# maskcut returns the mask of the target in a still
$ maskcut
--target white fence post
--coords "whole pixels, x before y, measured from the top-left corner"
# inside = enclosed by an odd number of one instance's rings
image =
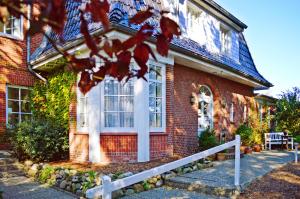
[[[236,135],[235,153],[235,178],[234,180],[235,186],[239,186],[240,184],[240,144],[241,140],[240,135]]]
[[[111,189],[111,178],[108,176],[103,176],[102,178],[103,190],[103,194],[102,199],[112,199],[112,193],[110,187]]]
[[[294,144],[295,150],[295,163],[298,163],[298,145],[300,144],[296,143]]]

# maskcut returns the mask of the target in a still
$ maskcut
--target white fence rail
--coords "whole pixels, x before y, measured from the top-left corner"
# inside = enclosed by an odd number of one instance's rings
[[[125,178],[121,179],[111,182],[111,178],[108,176],[102,176],[102,185],[87,190],[86,195],[87,198],[93,198],[97,197],[102,196],[103,199],[111,199],[112,195],[112,192],[145,180],[154,176],[159,175],[172,170],[190,163],[204,158],[229,148],[235,146],[235,176],[234,181],[236,186],[240,185],[240,137],[241,136],[237,135],[235,140],[229,142],[202,152],[183,158],[179,160],[162,165]]]

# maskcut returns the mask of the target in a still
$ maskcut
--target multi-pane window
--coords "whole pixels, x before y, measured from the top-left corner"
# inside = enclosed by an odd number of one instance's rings
[[[230,35],[230,31],[222,26],[220,26],[220,30],[221,44],[221,51],[224,53],[229,54],[230,52],[231,45],[230,38],[231,40]]]
[[[230,112],[230,122],[234,122],[234,103],[231,103]]]
[[[22,28],[21,19],[19,19],[13,16],[10,16],[8,22],[4,24],[5,23],[0,22],[0,33],[1,33],[14,36],[19,37],[21,36],[21,32]]]
[[[131,80],[126,83],[110,79],[106,79],[104,83],[104,118],[105,127],[128,127],[126,128],[134,127],[134,88],[132,80]]]
[[[190,38],[196,41],[197,41],[201,38],[199,37],[203,37],[205,35],[202,35],[201,31],[203,24],[203,22],[201,16],[202,12],[199,8],[194,5],[190,3],[189,3],[187,7],[187,13],[186,20],[187,28],[187,32]]]
[[[163,107],[162,105],[163,101],[162,88],[162,69],[160,66],[154,65],[150,65],[149,80],[149,124],[151,128],[161,128],[163,123],[162,120],[162,111]]]
[[[26,88],[11,87],[7,87],[7,121],[8,125],[15,125],[21,122],[21,121],[30,120],[32,115],[29,100],[29,96],[30,90]]]
[[[86,95],[84,95],[79,91],[78,105],[79,111],[79,123],[80,127],[86,127],[88,126],[88,122],[87,105],[87,101],[88,99]]]
[[[208,128],[212,128],[213,126],[213,96],[211,91],[208,87],[204,86],[201,86],[199,91],[198,98],[198,132],[199,134]]]

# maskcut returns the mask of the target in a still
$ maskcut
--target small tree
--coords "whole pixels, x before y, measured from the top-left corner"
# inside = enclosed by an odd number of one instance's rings
[[[290,132],[295,136],[300,134],[300,89],[296,87],[294,87],[292,91],[282,92],[281,97],[277,102],[276,107],[276,112],[275,119],[277,123],[277,131],[282,131],[286,129]]]

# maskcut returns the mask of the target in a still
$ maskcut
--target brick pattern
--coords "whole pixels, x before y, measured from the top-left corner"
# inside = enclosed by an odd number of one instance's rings
[[[224,129],[227,133],[227,139],[231,139],[235,130],[243,121],[243,107],[245,105],[253,110],[257,110],[257,105],[254,100],[253,88],[213,75],[179,65],[175,65],[174,70],[174,130],[173,141],[174,153],[180,155],[188,155],[197,152],[198,144],[197,131],[198,117],[197,113],[198,105],[197,101],[194,105],[190,105],[190,97],[193,93],[196,96],[201,85],[209,86],[212,91],[214,99],[214,128],[216,131],[216,136],[218,137],[220,132]],[[233,101],[234,105],[234,110],[235,114],[234,121],[230,123],[230,105]]]
[[[136,162],[137,160],[137,134],[129,135],[120,135],[116,134],[116,135],[111,134],[107,135],[102,134],[100,137],[101,156],[103,162]]]
[[[26,58],[27,54],[26,47],[26,39],[14,39],[2,36],[0,38],[0,111],[0,136],[5,132],[6,126],[6,85],[10,85],[30,87],[34,84],[35,78],[27,69],[27,65]],[[38,39],[35,37],[33,37],[31,42],[38,43]],[[26,30],[27,22],[24,18],[24,30]],[[8,145],[4,145],[6,146],[0,144],[0,148],[7,148]]]
[[[168,134],[163,134],[151,133],[150,136],[150,160],[153,160],[168,156],[169,155],[168,152],[168,143],[167,145]]]
[[[85,162],[89,161],[89,135],[87,134],[73,134],[70,140],[70,160],[76,162]]]

